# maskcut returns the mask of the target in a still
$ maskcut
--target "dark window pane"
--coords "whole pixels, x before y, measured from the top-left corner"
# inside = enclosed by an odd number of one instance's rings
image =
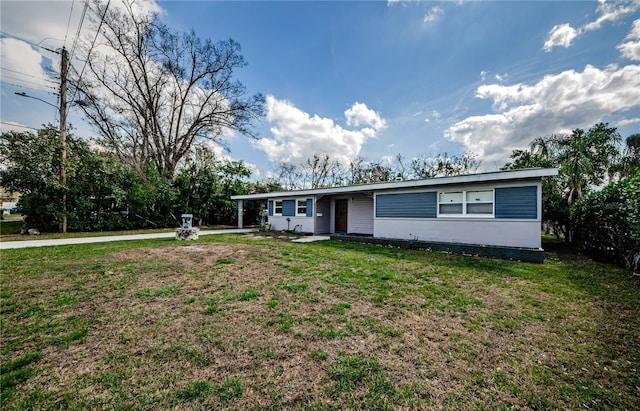
[[[455,204],[440,204],[440,214],[462,214],[462,204],[457,204],[453,203]]]
[[[476,203],[472,204],[468,204],[467,207],[467,214],[492,214],[493,212],[493,204],[491,203]]]

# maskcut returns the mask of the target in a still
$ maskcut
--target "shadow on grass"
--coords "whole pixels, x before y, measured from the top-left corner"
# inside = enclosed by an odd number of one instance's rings
[[[22,227],[23,222],[20,220],[0,220],[0,235],[19,235]]]

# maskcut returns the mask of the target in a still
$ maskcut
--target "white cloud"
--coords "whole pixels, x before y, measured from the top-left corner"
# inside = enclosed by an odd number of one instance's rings
[[[70,50],[74,41],[74,37],[79,26],[83,8],[83,2],[67,1],[2,1],[2,31],[16,37],[52,50],[59,50],[64,44]],[[12,68],[18,66],[22,72],[40,77],[42,72],[41,63],[43,57],[53,60],[53,68],[57,71],[60,65],[59,56],[49,51],[39,48],[33,48],[26,43],[22,42],[22,46],[5,42],[5,40],[20,41],[12,38],[3,38],[0,50],[2,57],[2,67],[6,68],[5,63],[12,64]],[[147,2],[135,2],[134,9],[136,13],[163,12],[154,0]],[[83,22],[80,36],[92,40],[95,32],[91,27],[87,16]],[[124,3],[120,0],[112,0],[109,4],[110,9],[122,7]],[[35,54],[41,54],[41,58],[36,58]],[[75,61],[78,66],[82,63]]]
[[[616,127],[620,128],[631,124],[640,123],[640,117],[636,117],[636,118],[625,119],[618,121],[615,125],[617,126]]]
[[[637,0],[607,2],[604,0],[599,0],[599,4],[597,11],[601,13],[600,17],[596,21],[588,23],[583,26],[583,31],[585,32],[600,29],[603,23],[616,20],[624,16],[624,15],[636,12],[640,7],[640,2]]]
[[[439,120],[440,118],[440,114],[437,110],[433,110],[425,119],[424,121],[427,123],[428,123],[432,120]]]
[[[377,130],[383,129],[386,125],[385,120],[380,117],[378,113],[370,109],[363,103],[356,102],[353,106],[345,111],[346,123],[349,126],[358,127],[362,125],[370,126]]]
[[[32,46],[20,40],[5,37],[0,39],[0,66],[4,69],[2,73],[4,77],[11,77],[4,80],[5,82],[28,86],[29,89],[33,89],[51,91],[50,88],[55,88],[55,84],[51,82],[49,77],[42,68],[43,58],[39,52],[34,50]]]
[[[387,7],[391,7],[397,4],[401,5],[401,6],[406,8],[411,3],[413,3],[417,1],[415,0],[387,0]]]
[[[444,12],[443,9],[437,6],[433,6],[424,16],[423,21],[425,23],[430,23],[434,22],[438,20],[440,16]]]
[[[519,84],[508,86],[496,84],[479,86],[475,96],[484,99],[491,99],[497,113],[486,115],[469,117],[451,126],[445,133],[445,137],[451,141],[462,143],[469,150],[476,152],[485,164],[505,164],[513,149],[526,147],[532,139],[554,133],[566,132],[576,127],[585,128],[604,120],[609,115],[615,113],[623,113],[640,106],[640,65],[631,65],[619,68],[613,64],[601,70],[588,64],[582,72],[572,70],[553,75],[548,75],[534,85]]]
[[[488,73],[488,72],[484,70],[483,69],[480,73],[481,80],[484,81],[486,80]]]
[[[552,28],[549,34],[548,38],[544,44],[544,50],[548,52],[552,50],[555,46],[561,46],[566,48],[570,46],[573,41],[579,34],[577,30],[570,26],[567,22],[566,24],[557,25]]]
[[[346,164],[360,153],[362,145],[370,138],[375,137],[380,130],[385,127],[385,120],[363,103],[356,103],[345,112],[346,125],[358,128],[351,131],[342,127],[329,118],[324,118],[317,115],[312,116],[296,107],[289,101],[277,99],[270,94],[266,99],[266,120],[273,125],[270,130],[273,138],[263,138],[253,142],[253,146],[263,151],[272,162],[286,162],[295,164],[300,163],[315,154],[328,154],[334,159]]]
[[[634,21],[633,25],[631,30],[625,38],[625,42],[617,46],[623,56],[632,60],[639,61],[640,59],[640,19]]]
[[[615,21],[628,14],[637,12],[640,8],[640,0],[627,0],[611,2],[607,2],[604,0],[599,0],[599,4],[596,10],[600,15],[595,21],[589,22],[576,29],[572,27],[568,23],[556,25],[552,28],[547,39],[544,44],[544,51],[549,52],[555,47],[560,46],[565,48],[570,47],[575,39],[586,32],[600,29],[605,22]]]

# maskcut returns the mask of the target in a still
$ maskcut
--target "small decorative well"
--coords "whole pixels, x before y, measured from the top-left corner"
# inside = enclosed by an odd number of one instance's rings
[[[193,227],[193,214],[181,214],[182,223],[180,227],[176,229],[175,240],[197,240],[199,237],[199,229]]]

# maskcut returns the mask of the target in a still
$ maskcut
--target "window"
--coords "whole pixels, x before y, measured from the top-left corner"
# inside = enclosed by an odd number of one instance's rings
[[[466,214],[476,214],[493,215],[493,190],[485,190],[483,191],[466,191]]]
[[[463,214],[463,192],[440,192],[439,195],[439,214]]]
[[[440,192],[438,196],[438,216],[464,216],[491,217],[494,213],[494,195],[493,190],[477,190],[473,191]]]
[[[283,201],[281,200],[275,200],[274,203],[274,215],[278,215],[281,216],[283,212]]]
[[[307,200],[305,199],[298,199],[296,202],[297,207],[296,208],[296,215],[299,216],[306,216],[307,212]]]

